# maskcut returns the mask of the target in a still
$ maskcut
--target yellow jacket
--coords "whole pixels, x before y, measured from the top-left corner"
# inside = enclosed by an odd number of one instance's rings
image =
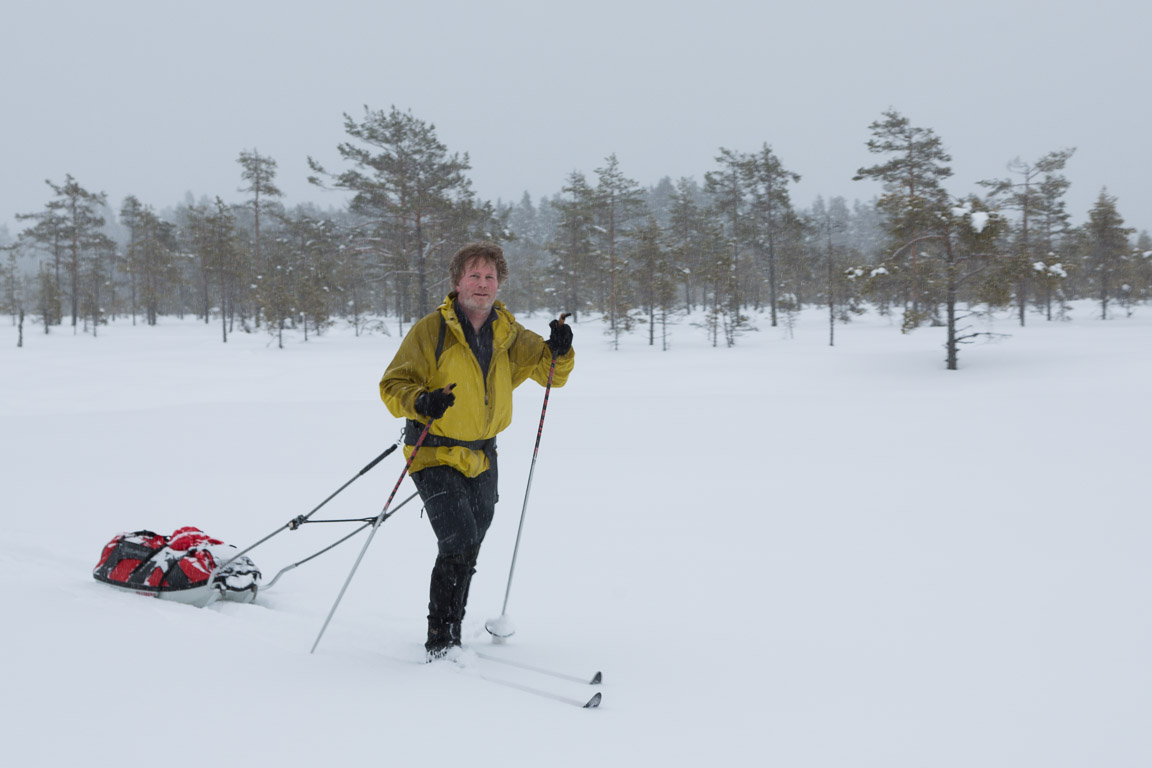
[[[455,293],[451,293],[437,311],[421,319],[410,329],[379,384],[381,398],[394,416],[426,423],[428,418],[414,410],[415,399],[422,392],[455,383],[455,402],[442,417],[434,421],[430,433],[468,442],[493,438],[510,424],[513,410],[512,390],[530,378],[546,386],[552,359],[551,351],[542,337],[520,325],[500,301],[495,302],[496,318],[493,323],[493,353],[486,381],[482,375],[479,362],[467,342],[455,309]],[[484,452],[460,446],[421,447],[409,472],[416,472],[429,466],[450,465],[469,477],[476,477],[490,467]],[[563,387],[574,365],[574,349],[556,360],[552,386]],[[442,322],[445,328],[443,344],[438,362],[436,356]],[[405,446],[405,457],[411,457],[412,446]]]

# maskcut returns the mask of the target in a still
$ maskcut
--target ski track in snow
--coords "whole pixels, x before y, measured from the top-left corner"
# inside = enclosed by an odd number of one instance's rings
[[[193,525],[242,548],[310,510],[398,437],[400,427],[378,400],[376,385],[399,340],[342,330],[279,350],[263,336],[233,335],[222,345],[212,326],[166,319],[156,329],[116,322],[95,339],[60,329],[15,348],[15,329],[0,328],[0,463],[5,503],[0,522],[0,572],[10,585],[0,642],[0,720],[6,759],[19,766],[123,766],[125,744],[174,766],[240,761],[277,766],[390,764],[528,766],[755,764],[801,767],[1144,766],[1151,764],[1152,679],[1147,461],[1152,430],[1152,310],[1101,322],[1090,303],[1078,303],[1066,324],[1000,314],[988,327],[1011,338],[961,348],[959,372],[943,370],[943,328],[899,334],[898,321],[872,314],[836,330],[836,347],[828,347],[826,314],[805,311],[790,336],[764,319],[732,349],[712,349],[699,328],[678,324],[667,354],[636,333],[611,352],[598,322],[575,324],[576,371],[550,402],[509,608],[519,630],[506,646],[491,647],[482,622],[500,614],[543,391],[530,382],[517,391],[515,422],[500,438],[502,500],[480,562],[464,627],[465,645],[549,670],[606,675],[599,689],[516,669],[421,663],[424,616],[435,541],[415,502],[383,524],[315,655],[309,649],[364,539],[359,537],[292,571],[252,605],[218,603],[203,610],[115,591],[90,578],[102,546],[117,532]],[[352,530],[336,523],[286,531],[250,554],[266,578]],[[316,519],[376,515],[403,467],[394,454],[332,501]],[[483,674],[579,700],[603,690],[602,708],[590,712],[482,678]],[[519,318],[540,331],[547,317]]]

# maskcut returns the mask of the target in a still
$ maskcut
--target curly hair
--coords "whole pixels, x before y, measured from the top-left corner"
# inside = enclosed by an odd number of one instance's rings
[[[481,259],[495,267],[498,280],[501,284],[505,282],[508,276],[508,266],[502,248],[493,242],[485,241],[467,243],[453,255],[449,265],[449,274],[452,287],[459,284],[468,265],[477,259]]]

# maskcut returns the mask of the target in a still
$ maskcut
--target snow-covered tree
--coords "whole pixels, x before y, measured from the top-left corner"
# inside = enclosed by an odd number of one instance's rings
[[[104,212],[107,206],[106,194],[89,192],[68,173],[63,184],[45,183],[53,190],[54,196],[42,213],[22,214],[17,218],[36,220],[26,237],[52,250],[57,263],[55,274],[58,285],[66,285],[61,281],[60,266],[61,260],[67,276],[66,291],[70,302],[72,327],[76,330],[81,312],[81,301],[84,288],[81,284],[81,275],[87,259],[103,259],[107,254],[111,241],[103,231],[105,223]]]
[[[465,172],[471,169],[468,154],[451,153],[437,136],[435,126],[393,106],[388,112],[365,107],[362,121],[345,114],[345,131],[351,140],[338,144],[337,151],[350,168],[338,173],[330,173],[310,156],[311,182],[324,187],[325,183],[353,193],[349,208],[364,219],[361,233],[377,255],[380,279],[393,279],[397,286],[397,314],[404,318],[428,313],[434,295],[444,295],[441,267],[459,244],[452,241],[452,235],[471,228],[458,220],[477,216],[473,188]],[[494,239],[501,233],[491,233]]]
[[[604,319],[608,326],[606,332],[611,336],[613,347],[618,348],[620,335],[631,329],[631,305],[629,271],[624,247],[631,237],[630,226],[646,213],[643,190],[637,182],[624,176],[615,153],[606,158],[604,166],[595,170],[598,182],[593,195],[593,207],[596,237],[599,241],[604,273],[607,278],[607,293],[604,305]]]
[[[202,313],[205,323],[209,323],[213,305],[211,294],[215,288],[221,321],[222,341],[226,343],[238,288],[238,278],[243,274],[242,251],[239,242],[235,214],[218,196],[212,206],[194,206],[189,209],[189,225],[185,234],[188,247],[195,256],[199,270]]]
[[[752,244],[766,263],[771,326],[777,326],[777,299],[778,289],[777,248],[792,211],[788,185],[800,181],[800,175],[784,168],[779,158],[768,145],[764,144],[760,151],[745,157],[741,167],[744,185],[748,192]]]
[[[1001,208],[1019,212],[1010,263],[1015,279],[1016,300],[1020,326],[1024,325],[1031,284],[1036,275],[1035,264],[1040,257],[1052,252],[1052,238],[1061,218],[1063,193],[1068,187],[1067,181],[1060,173],[1075,150],[1068,148],[1048,153],[1034,162],[1027,162],[1017,157],[1007,165],[1012,177],[979,182],[988,189],[990,199]]]
[[[651,214],[646,223],[635,231],[632,246],[631,262],[633,270],[632,278],[636,287],[637,303],[649,330],[649,345],[655,345],[658,324],[664,351],[669,347],[668,328],[669,322],[676,312],[677,275],[669,252],[664,246],[664,232]]]
[[[939,282],[938,275],[928,274],[921,267],[920,249],[904,247],[910,242],[929,242],[921,238],[941,233],[941,217],[948,206],[949,198],[942,181],[952,175],[951,158],[944,149],[942,140],[930,129],[913,126],[908,118],[892,108],[869,126],[872,136],[866,144],[869,153],[886,156],[880,164],[859,168],[853,180],[871,179],[881,182],[883,191],[876,204],[890,238],[889,254],[902,253],[900,267],[907,261],[907,268],[899,271],[902,291],[911,305],[905,320],[920,321],[935,314],[935,304],[941,299],[931,287]]]
[[[1117,198],[1108,194],[1104,188],[1091,210],[1085,228],[1087,239],[1086,272],[1100,302],[1102,319],[1107,319],[1109,302],[1120,297],[1124,284],[1123,277],[1126,257],[1131,253],[1128,239],[1133,230],[1124,227],[1124,221],[1117,209]]]
[[[546,248],[554,256],[553,271],[554,289],[564,307],[563,311],[571,312],[577,321],[581,312],[592,303],[587,293],[595,275],[593,236],[595,223],[594,192],[583,173],[575,171],[569,174],[561,195],[551,201],[557,215],[555,231]]]
[[[261,224],[263,216],[270,207],[274,212],[280,207],[276,201],[284,195],[276,184],[277,162],[272,158],[261,154],[255,148],[251,151],[242,151],[236,160],[242,169],[241,175],[244,185],[238,190],[250,194],[244,205],[252,214],[251,258],[250,265],[252,275],[258,274],[262,268],[263,261]],[[257,313],[255,324],[259,325],[259,318]]]

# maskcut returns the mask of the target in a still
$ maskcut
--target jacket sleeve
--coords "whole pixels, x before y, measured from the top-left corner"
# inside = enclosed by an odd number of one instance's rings
[[[432,324],[425,320],[413,327],[403,341],[379,383],[380,396],[394,417],[424,421],[428,418],[416,412],[414,405],[416,397],[422,392],[431,388],[430,382],[435,370],[434,349],[434,339],[429,338],[428,328]]]
[[[517,336],[509,352],[513,370],[513,387],[519,386],[525,379],[531,378],[542,386],[546,386],[552,361],[551,349],[540,335],[526,329],[517,322],[516,327]],[[563,387],[574,367],[575,351],[573,347],[565,354],[557,358],[552,384],[555,387]]]

